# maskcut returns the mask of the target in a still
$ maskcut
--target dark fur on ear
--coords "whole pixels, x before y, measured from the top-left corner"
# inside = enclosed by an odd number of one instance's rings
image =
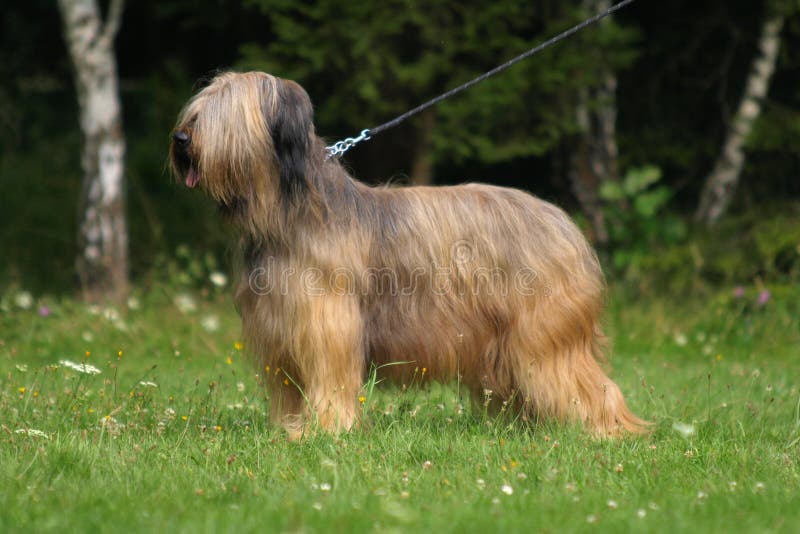
[[[271,134],[280,172],[280,187],[282,195],[291,202],[304,197],[310,187],[308,174],[307,161],[311,135],[313,130],[313,108],[309,97],[303,88],[294,81],[277,79],[278,100],[275,116],[271,118]]]

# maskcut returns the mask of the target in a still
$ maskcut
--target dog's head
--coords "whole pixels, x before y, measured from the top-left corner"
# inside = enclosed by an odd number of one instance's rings
[[[170,157],[173,173],[190,188],[198,186],[208,192],[230,216],[250,209],[254,203],[264,210],[274,209],[277,202],[294,202],[301,198],[309,183],[309,158],[314,139],[313,108],[306,91],[297,83],[258,72],[237,73],[229,72],[216,76],[211,83],[191,99],[181,113],[172,134]]]

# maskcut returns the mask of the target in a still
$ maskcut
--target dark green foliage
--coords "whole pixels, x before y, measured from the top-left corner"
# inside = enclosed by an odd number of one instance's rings
[[[707,291],[709,287],[719,286],[726,287],[756,285],[772,282],[797,283],[800,279],[800,205],[774,204],[771,210],[750,211],[724,220],[711,232],[701,228],[692,228],[682,239],[662,240],[647,252],[639,255],[632,253],[624,258],[629,262],[622,265],[625,277],[635,288],[647,290],[668,290],[673,291],[700,290]],[[670,224],[686,224],[671,214],[663,214],[652,222],[662,230],[662,236],[668,235]]]
[[[641,269],[641,264],[657,250],[681,242],[686,236],[687,230],[685,221],[678,216],[666,212],[665,208],[671,196],[671,190],[662,183],[662,174],[660,169],[652,166],[629,170],[621,182],[604,182],[600,189],[600,197],[606,201],[606,215],[610,228],[613,266],[619,271],[631,275]]]
[[[485,4],[469,3],[401,1],[354,3],[341,0],[323,0],[301,3],[282,0],[248,0],[268,17],[276,39],[265,45],[251,43],[243,46],[243,65],[268,71],[299,81],[307,88],[317,104],[317,119],[322,134],[347,135],[378,124],[521,53],[587,16],[585,12],[561,3],[508,0]],[[480,161],[489,164],[545,154],[575,129],[569,97],[577,87],[596,81],[598,62],[619,70],[631,64],[634,54],[631,44],[636,30],[624,30],[609,22],[522,63],[437,106],[433,141],[434,159],[440,162]],[[405,131],[413,131],[413,123]]]
[[[660,179],[648,186],[607,193],[616,198],[608,210],[613,242],[607,253],[611,277],[623,276],[640,286],[749,283],[756,279],[796,280],[798,211],[800,155],[800,21],[795,0],[769,2],[637,2],[606,23],[592,28],[435,107],[431,144],[436,182],[482,181],[525,188],[581,216],[562,168],[575,127],[575,90],[597,82],[603,67],[610,67],[618,77],[618,134],[621,171],[631,177],[648,164],[662,170]],[[315,101],[319,132],[335,140],[386,120],[505,61],[587,16],[578,2],[500,0],[496,2],[401,1],[373,2],[258,0],[128,2],[117,46],[128,149],[127,190],[132,266],[135,283],[161,277],[181,243],[203,259],[208,252],[221,264],[235,246],[210,203],[173,182],[166,170],[168,135],[181,105],[210,74],[233,65],[265,69],[302,82]],[[51,1],[32,0],[5,5],[0,30],[0,253],[0,287],[20,285],[37,293],[70,291],[74,287],[75,227],[80,175],[77,107],[57,10]],[[695,211],[698,192],[716,157],[756,49],[759,27],[768,8],[788,13],[778,67],[764,109],[747,144],[747,163],[730,217],[711,234],[692,228],[687,215]],[[357,176],[372,182],[409,175],[422,122],[415,119],[352,150],[347,161]]]

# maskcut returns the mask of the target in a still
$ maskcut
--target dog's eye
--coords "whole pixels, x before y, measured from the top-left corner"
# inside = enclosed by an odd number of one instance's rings
[[[184,146],[188,144],[190,139],[189,135],[185,132],[181,131],[178,131],[173,134],[173,141],[180,146]]]

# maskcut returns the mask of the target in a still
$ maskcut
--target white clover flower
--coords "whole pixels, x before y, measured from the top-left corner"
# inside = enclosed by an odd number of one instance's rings
[[[478,478],[476,482],[479,489],[484,489],[486,484],[484,479],[480,478]]]
[[[113,436],[118,436],[121,432],[125,425],[119,423],[115,418],[109,415],[104,416],[106,417],[101,418],[100,427]]]
[[[514,492],[513,487],[507,484],[501,486],[501,492],[507,495],[512,495]]]
[[[237,382],[237,391],[240,392],[240,393],[245,391],[245,384],[242,382]]]
[[[220,323],[219,319],[216,315],[209,315],[202,318],[200,322],[201,327],[208,333],[213,333],[219,330]]]
[[[17,307],[25,310],[30,309],[33,303],[33,299],[31,293],[27,291],[19,291],[15,296],[14,301]]]
[[[331,491],[331,484],[326,482],[322,482],[319,487],[322,492],[327,492]]]
[[[209,279],[213,285],[220,288],[225,286],[227,283],[227,277],[223,272],[215,271],[209,274]]]
[[[636,513],[637,517],[641,519],[645,518],[646,514],[646,510],[642,508],[639,508]]]
[[[591,514],[587,516],[586,521],[591,524],[595,523],[597,521],[597,517],[595,514]]]
[[[190,313],[195,311],[197,307],[195,302],[193,298],[189,295],[184,293],[185,294],[180,294],[174,297],[173,301],[176,307],[183,313]]]
[[[761,482],[757,482],[755,485],[755,491],[758,492],[764,491],[765,487],[765,484]]]
[[[128,309],[133,310],[139,310],[141,305],[139,300],[136,297],[130,296],[127,301],[127,305]]]
[[[15,430],[15,434],[22,434],[33,437],[41,437],[49,440],[49,435],[42,431],[36,429],[28,428],[21,428]]]
[[[608,508],[611,509],[617,509],[619,505],[618,504],[616,501],[612,500],[608,500],[607,503]]]
[[[58,361],[60,366],[66,367],[83,374],[88,374],[93,375],[100,374],[102,371],[98,368],[90,364],[86,363],[78,363],[63,359]]]
[[[94,338],[94,335],[89,331],[86,331],[82,332],[81,337],[82,338],[84,342],[89,343],[93,342]]]
[[[684,423],[677,420],[672,426],[673,430],[674,430],[680,434],[685,438],[687,438],[695,434],[695,429],[694,425],[688,423]]]
[[[105,307],[102,312],[103,317],[110,322],[117,322],[120,318],[119,312],[115,308],[111,307]]]
[[[677,345],[681,347],[686,346],[688,342],[688,339],[686,335],[682,333],[679,332],[675,335],[674,340]]]
[[[28,366],[25,364],[16,364],[15,367],[19,372],[27,372],[28,370]]]

